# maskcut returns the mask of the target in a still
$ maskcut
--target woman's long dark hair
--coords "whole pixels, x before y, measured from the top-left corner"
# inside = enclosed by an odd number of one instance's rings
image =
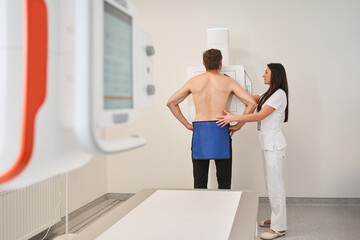
[[[288,86],[285,68],[284,68],[282,64],[278,63],[271,63],[267,65],[271,71],[270,87],[269,88],[261,97],[258,104],[257,110],[258,112],[261,110],[262,106],[269,97],[280,88],[281,89],[286,93],[287,99],[287,106],[285,110],[285,115],[284,122],[288,122],[288,115],[289,103],[288,99],[289,95],[288,90]]]

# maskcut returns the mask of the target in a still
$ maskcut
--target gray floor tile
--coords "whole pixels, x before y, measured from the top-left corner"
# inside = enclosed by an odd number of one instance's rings
[[[278,239],[297,240],[347,240],[360,239],[360,206],[333,206],[335,205],[323,206],[319,205],[313,206],[306,204],[287,204],[288,229],[285,237],[278,238]],[[259,204],[258,221],[267,219],[270,215],[270,206],[266,203]],[[259,234],[269,229],[258,227]],[[255,239],[260,239],[260,237],[256,237]]]

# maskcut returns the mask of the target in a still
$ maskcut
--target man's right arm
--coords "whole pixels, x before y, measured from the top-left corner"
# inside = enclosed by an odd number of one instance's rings
[[[188,129],[191,130],[193,130],[193,125],[189,123],[183,115],[179,106],[179,105],[185,98],[191,94],[189,80],[185,85],[173,94],[169,99],[167,103],[167,105],[171,111],[174,116]]]

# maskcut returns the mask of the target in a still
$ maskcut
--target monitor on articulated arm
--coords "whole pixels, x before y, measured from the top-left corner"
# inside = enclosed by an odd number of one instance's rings
[[[75,108],[74,129],[78,140],[87,151],[96,155],[114,153],[138,147],[145,144],[145,139],[137,134],[109,141],[105,139],[104,132],[106,128],[119,126],[130,123],[136,120],[138,110],[142,107],[143,103],[151,100],[154,93],[154,88],[152,84],[152,56],[154,52],[151,41],[151,37],[136,27],[136,13],[134,8],[129,2],[112,0],[98,1],[77,0],[75,8],[75,77],[76,81],[75,90]]]

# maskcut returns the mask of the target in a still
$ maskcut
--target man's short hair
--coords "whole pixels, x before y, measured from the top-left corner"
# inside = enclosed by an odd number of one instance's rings
[[[216,49],[209,49],[203,53],[203,59],[206,70],[219,70],[222,59],[222,55],[220,50]]]

